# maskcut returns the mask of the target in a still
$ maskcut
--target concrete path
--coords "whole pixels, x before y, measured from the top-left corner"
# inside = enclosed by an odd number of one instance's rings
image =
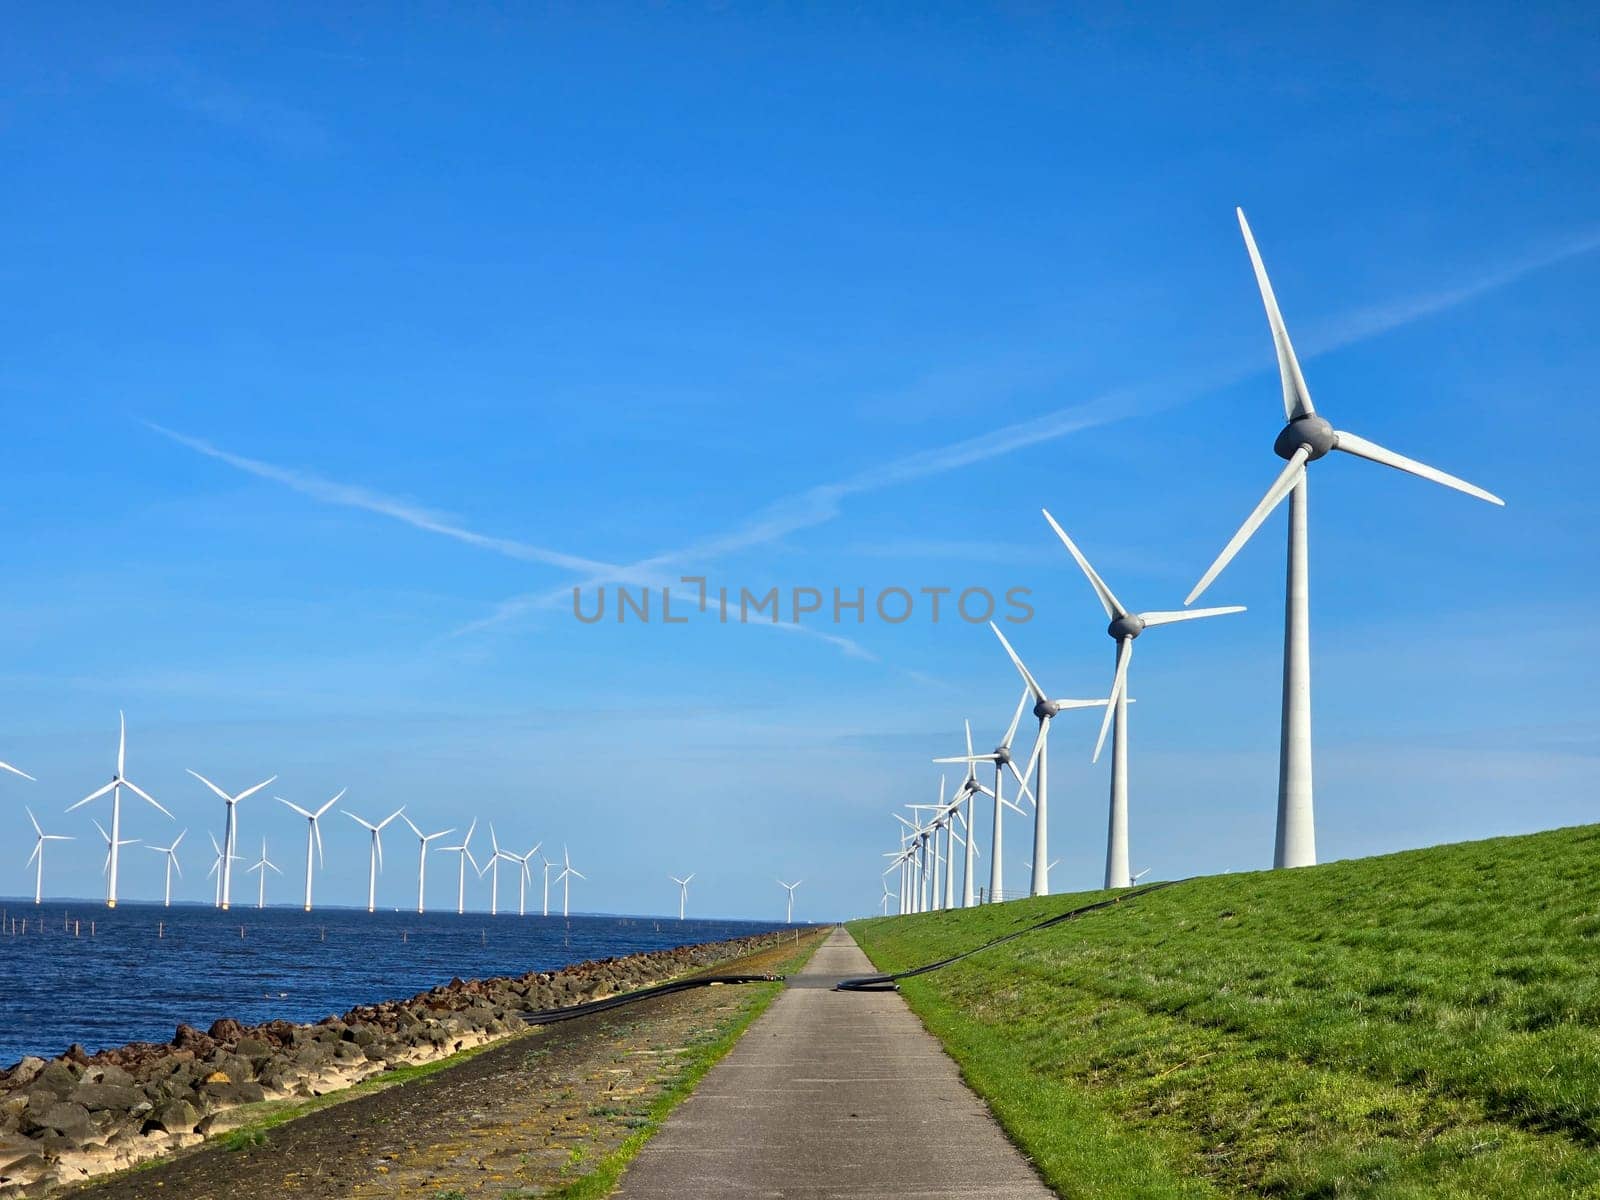
[[[956,1067],[896,992],[842,993],[829,990],[838,978],[874,972],[868,959],[841,926],[817,951],[806,968],[669,1118],[624,1175],[617,1195],[635,1198],[722,1197],[845,1198],[880,1197],[913,1200],[982,1196],[988,1200],[1048,1200],[1052,1195],[959,1077]]]

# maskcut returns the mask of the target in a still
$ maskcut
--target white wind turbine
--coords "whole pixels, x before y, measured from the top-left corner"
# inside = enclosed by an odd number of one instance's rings
[[[1186,605],[1199,597],[1279,504],[1290,498],[1279,788],[1274,867],[1315,865],[1310,690],[1307,504],[1307,465],[1336,450],[1395,468],[1498,505],[1505,504],[1499,497],[1460,479],[1334,427],[1315,410],[1255,241],[1241,208],[1236,212],[1269,321],[1279,366],[1287,423],[1275,439],[1274,452],[1288,463],[1185,600]]]
[[[1034,817],[1033,867],[1031,871],[1030,894],[1035,897],[1049,893],[1048,829],[1048,736],[1053,718],[1062,711],[1105,706],[1109,700],[1051,699],[1039,685],[995,624],[991,621],[990,626],[1023,679],[1035,702],[1033,711],[1038,721],[1038,732],[1025,776],[1033,779],[1036,766],[1038,772],[1033,789]]]
[[[786,924],[792,924],[792,918],[794,893],[804,880],[798,880],[791,884],[778,879],[777,881],[787,892]]]
[[[1110,623],[1106,630],[1116,643],[1114,675],[1110,698],[1092,759],[1098,761],[1109,728],[1114,727],[1106,860],[1104,886],[1109,889],[1131,887],[1129,871],[1128,797],[1127,782],[1128,693],[1127,678],[1136,639],[1148,628],[1190,620],[1246,611],[1243,606],[1134,613],[1125,608],[1048,510],[1040,510],[1088,580]]]
[[[499,847],[493,824],[491,822],[490,831],[492,854],[478,873],[480,878],[486,873],[491,875],[491,916],[497,915],[498,903],[498,865],[500,861],[518,861],[515,856]]]
[[[403,806],[375,825],[346,810],[340,810],[364,828],[370,831],[371,837],[369,852],[369,884],[368,913],[375,912],[375,891],[376,877],[382,866],[381,829],[403,814]]]
[[[545,859],[541,854],[541,860],[543,864],[543,901],[542,916],[548,917],[549,909],[550,869],[556,865],[552,860]]]
[[[691,873],[682,879],[669,875],[669,879],[679,886],[680,892],[679,920],[683,921],[685,917],[688,886],[690,882],[695,877],[695,873]]]
[[[308,831],[306,849],[306,874],[304,904],[304,911],[308,912],[312,910],[313,853],[314,846],[318,864],[323,864],[323,846],[318,822],[343,796],[348,789],[343,789],[316,811],[311,811],[280,797],[276,798],[296,813],[308,820]]]
[[[216,877],[214,907],[220,907],[221,902],[222,870],[225,855],[214,834],[207,833],[215,854],[214,862],[207,874],[207,878]],[[239,860],[237,856],[233,856],[235,860]]]
[[[266,840],[263,837],[261,858],[247,870],[254,872],[260,871],[258,895],[258,909],[264,909],[264,893],[266,872],[268,868],[281,875],[282,871],[268,859]]]
[[[191,769],[186,769],[188,773],[201,782],[225,802],[225,823],[223,844],[228,852],[222,869],[220,907],[224,910],[229,909],[231,902],[231,862],[236,858],[237,842],[237,828],[236,807],[239,802],[275,781],[275,775],[235,795],[230,795],[213,782]]]
[[[439,848],[439,852],[459,854],[458,893],[458,915],[464,914],[464,894],[467,864],[470,863],[476,872],[478,866],[470,850],[470,841],[476,827],[476,817],[471,822],[461,844],[454,846],[444,846]]]
[[[69,807],[66,811],[70,812],[110,793],[112,798],[111,831],[108,836],[109,852],[107,868],[107,907],[116,907],[119,852],[121,845],[134,844],[120,839],[120,804],[121,788],[126,787],[172,820],[172,815],[144,790],[125,777],[126,726],[124,714],[119,711],[119,740],[116,770],[110,782]]]
[[[49,835],[44,833],[30,809],[24,807],[36,834],[36,840],[33,852],[27,861],[27,865],[34,865],[37,859],[35,904],[42,904],[42,880],[44,849],[44,844],[49,841],[60,840],[76,840],[72,835]],[[8,767],[7,770],[16,770]]]
[[[418,911],[419,916],[425,912],[425,873],[427,849],[430,842],[453,832],[453,828],[431,834],[423,834],[422,830],[408,817],[402,817],[404,821],[419,839]]]
[[[91,821],[107,845],[107,856],[102,868],[102,873],[109,877],[116,859],[115,851],[122,846],[139,844],[140,839],[128,839],[116,841],[96,819]]]
[[[880,902],[880,915],[887,916],[889,904],[890,900],[894,898],[894,892],[888,887],[887,883],[883,883],[883,893]]]
[[[1018,724],[1028,693],[1024,692],[1011,726],[1001,746],[994,752],[982,756],[973,754],[970,721],[965,722],[966,756],[933,759],[934,763],[965,763],[968,772],[958,792],[956,803],[966,805],[960,816],[967,835],[962,839],[965,853],[962,907],[974,907],[974,859],[976,851],[974,804],[975,795],[982,794],[995,798],[993,853],[997,864],[1001,841],[1001,816],[1003,807],[1008,805],[1020,813],[1020,807],[1004,800],[1000,791],[1002,762],[1010,764],[1009,745]],[[996,770],[996,787],[993,791],[981,784],[976,777],[976,763],[985,761],[994,762]],[[991,894],[996,886],[997,866],[991,865]],[[1011,769],[1017,771],[1013,763]]]
[[[972,756],[969,737],[969,755],[965,758],[935,758],[936,763],[964,761],[969,763],[992,762],[995,772],[995,782],[993,790],[983,789],[994,801],[990,875],[988,896],[990,904],[1002,900],[1003,878],[1003,810],[1008,807],[1020,815],[1024,812],[1018,804],[1004,798],[1004,771],[1009,768],[1024,795],[1031,796],[1025,780],[1012,757],[1010,748],[1031,692],[1024,687],[1012,720],[1000,744],[991,753]]]
[[[525,896],[526,886],[531,876],[530,860],[542,849],[542,841],[525,854],[520,856],[508,853],[508,858],[518,864],[519,917],[525,917]]]
[[[571,866],[567,848],[563,846],[563,869],[556,881],[563,883],[563,918],[568,917],[568,904],[570,892],[570,878],[575,877],[586,880],[586,877]]]
[[[168,847],[147,846],[147,849],[165,855],[165,868],[164,906],[170,907],[172,873],[175,868],[180,878],[182,877],[181,865],[177,862],[176,851],[188,831],[184,829]]]

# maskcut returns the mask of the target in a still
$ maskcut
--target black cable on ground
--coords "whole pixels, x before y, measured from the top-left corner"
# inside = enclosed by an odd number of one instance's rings
[[[786,976],[773,974],[737,974],[729,975],[704,976],[679,980],[580,1004],[519,1015],[526,1025],[545,1025],[606,1011],[642,1000],[697,988],[720,985],[783,981]]]
[[[1173,880],[1156,883],[1056,915],[1030,926],[1009,933],[956,955],[928,964],[894,973],[843,979],[836,984],[834,990],[855,991],[897,991],[897,981],[937,970],[995,946],[1043,929],[1117,906],[1185,881]]]

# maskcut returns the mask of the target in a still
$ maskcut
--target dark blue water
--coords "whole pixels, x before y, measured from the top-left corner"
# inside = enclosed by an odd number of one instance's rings
[[[91,1051],[136,1040],[167,1042],[180,1021],[204,1029],[221,1016],[251,1024],[278,1018],[307,1023],[361,1004],[405,997],[450,980],[552,970],[569,963],[747,935],[775,928],[770,922],[593,916],[553,917],[378,913],[350,910],[241,909],[226,913],[209,907],[161,906],[122,902],[115,911],[91,904],[9,902],[0,943],[0,1067],[28,1054],[52,1057],[77,1041]],[[12,921],[27,918],[28,934],[12,933]]]

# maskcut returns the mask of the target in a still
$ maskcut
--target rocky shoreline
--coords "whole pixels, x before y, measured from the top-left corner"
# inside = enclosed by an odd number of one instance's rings
[[[317,1097],[400,1067],[423,1064],[527,1029],[523,1014],[569,1006],[665,981],[772,946],[793,933],[773,933],[575,964],[557,971],[450,983],[405,999],[361,1006],[306,1026],[278,1020],[251,1027],[220,1018],[206,1032],[181,1024],[170,1043],[133,1043],[88,1055],[78,1045],[52,1060],[25,1058],[0,1074],[0,1197],[35,1195],[191,1146],[240,1122],[227,1119],[230,1110],[265,1101]]]

